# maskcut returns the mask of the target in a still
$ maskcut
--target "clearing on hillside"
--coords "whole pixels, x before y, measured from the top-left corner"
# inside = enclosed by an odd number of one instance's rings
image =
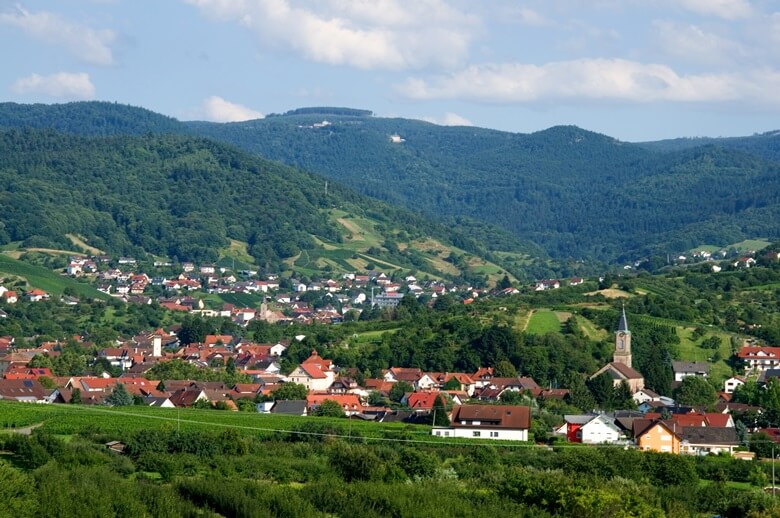
[[[99,249],[89,245],[84,241],[83,237],[72,234],[66,234],[66,237],[75,245],[81,248],[87,252],[93,255],[104,255],[105,253]]]
[[[534,311],[527,326],[527,333],[542,335],[552,332],[556,333],[561,331],[561,322],[556,312],[549,310],[544,309]]]
[[[611,288],[600,290],[590,292],[584,294],[588,296],[599,295],[599,294],[607,298],[628,298],[632,296],[631,294],[623,290]]]

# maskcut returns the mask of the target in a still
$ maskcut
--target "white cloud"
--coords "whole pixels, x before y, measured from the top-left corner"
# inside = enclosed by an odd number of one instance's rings
[[[519,7],[512,6],[504,12],[504,20],[523,25],[538,27],[554,25],[554,22],[537,11],[534,10],[527,7]]]
[[[70,21],[56,14],[43,11],[35,13],[30,13],[17,5],[17,11],[12,13],[0,13],[0,24],[19,27],[33,37],[46,42],[64,47],[80,59],[88,63],[98,65],[110,65],[114,63],[114,57],[110,46],[116,38],[115,33],[109,30],[96,30]]]
[[[12,90],[21,94],[42,94],[51,97],[82,100],[91,99],[95,97],[95,87],[92,83],[87,73],[70,73],[62,72],[60,73],[44,76],[33,74],[27,77],[18,79],[12,86]]]
[[[218,96],[212,96],[204,100],[201,113],[206,120],[217,122],[236,122],[264,118],[263,114],[245,106],[230,102]]]
[[[747,56],[748,50],[739,43],[711,32],[707,32],[699,26],[682,24],[670,21],[656,21],[652,24],[656,30],[656,39],[663,50],[670,55],[677,56],[698,64],[716,64],[733,63]]]
[[[748,72],[680,75],[666,65],[641,63],[622,59],[582,59],[548,63],[540,66],[531,64],[488,64],[471,66],[457,73],[439,76],[429,81],[413,77],[397,87],[403,95],[417,100],[453,99],[500,103],[531,103],[551,101],[614,101],[643,103],[661,101],[684,102],[755,102],[777,106],[780,101],[775,92],[780,91],[780,73],[773,69],[761,69]]]
[[[678,0],[681,7],[700,15],[717,17],[728,20],[732,20],[748,18],[752,15],[753,10],[748,0]]]
[[[435,124],[445,126],[473,126],[473,123],[469,120],[453,112],[447,112],[441,117],[436,117],[430,116],[422,117],[422,120]]]
[[[297,0],[183,0],[198,7],[206,14],[220,20],[237,22],[253,31],[265,46],[298,54],[307,60],[334,65],[343,65],[364,69],[417,69],[429,65],[451,67],[461,64],[467,54],[471,41],[479,27],[477,19],[450,6],[443,0],[417,0],[410,2],[399,0],[322,0],[314,3]]]

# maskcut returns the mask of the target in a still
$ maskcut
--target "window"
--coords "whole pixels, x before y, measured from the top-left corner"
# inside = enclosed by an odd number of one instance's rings
[[[440,436],[441,434],[441,432],[437,430],[435,433],[436,436]]]
[[[449,431],[445,431],[444,433],[445,437],[448,437],[449,435]]]
[[[497,437],[499,436],[499,432],[495,431],[491,431],[490,433],[490,437],[498,438]]]
[[[474,431],[473,433],[473,437],[479,437],[481,436],[481,432],[479,431]]]

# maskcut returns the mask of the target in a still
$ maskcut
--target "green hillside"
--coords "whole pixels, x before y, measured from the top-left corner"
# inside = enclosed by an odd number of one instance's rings
[[[579,260],[622,262],[648,255],[684,252],[703,243],[721,246],[761,236],[771,240],[780,236],[779,139],[776,132],[737,139],[686,139],[634,145],[572,126],[556,127],[530,134],[518,134],[471,127],[444,127],[416,120],[373,117],[370,111],[345,108],[306,108],[243,123],[179,122],[142,109],[106,103],[80,103],[24,106],[7,103],[0,105],[0,127],[46,127],[87,135],[187,133],[224,141],[256,154],[329,178],[332,196],[339,190],[335,183],[346,185],[361,193],[422,214],[451,228],[455,245],[472,251],[521,252],[525,257],[550,257],[574,266]],[[501,266],[539,278],[551,269],[541,261],[528,265],[523,256]],[[318,181],[317,190],[324,191],[324,180]],[[556,269],[560,272],[574,273],[571,268]]]
[[[466,127],[442,127],[414,120],[309,113],[287,115],[235,124],[188,123],[193,132],[232,143],[259,154],[336,179],[374,197],[410,207],[447,222],[466,217],[499,225],[519,238],[537,244],[555,258],[577,257],[612,261],[632,259],[649,253],[686,250],[699,243],[710,242],[722,245],[760,235],[778,236],[778,164],[751,153],[755,148],[696,147],[663,153],[574,127],[557,127],[527,135]],[[404,142],[391,142],[390,135],[399,135]]]
[[[428,272],[433,277],[465,278],[480,285],[486,279],[481,267],[502,275],[504,270],[478,241],[405,210],[383,204],[315,176],[253,156],[226,145],[199,138],[173,135],[82,137],[42,130],[0,130],[0,181],[6,187],[0,197],[0,244],[18,241],[23,248],[71,248],[73,235],[81,236],[92,246],[111,254],[143,257],[146,253],[182,261],[215,262],[224,257],[231,262],[234,258],[270,272],[296,268],[306,273],[360,269],[372,263],[379,269]],[[442,268],[442,250],[473,258],[457,267]],[[438,249],[422,249],[421,243],[438,242]]]
[[[42,104],[29,105],[6,102],[0,104],[0,128],[19,128],[52,129],[79,135],[101,136],[116,135],[141,135],[149,133],[181,133],[186,131],[182,124],[175,119],[142,108],[107,102],[76,102],[50,105]]]
[[[0,254],[0,275],[7,278],[12,277],[21,278],[29,287],[41,289],[52,295],[61,296],[67,289],[79,297],[97,298],[107,300],[111,297],[98,291],[91,285],[78,282],[70,278],[58,274],[46,268],[38,266],[12,258],[4,254]]]

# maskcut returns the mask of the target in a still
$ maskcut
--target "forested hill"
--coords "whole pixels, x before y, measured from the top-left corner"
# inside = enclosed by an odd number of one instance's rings
[[[774,161],[780,162],[780,131],[775,130],[751,136],[741,137],[701,138],[683,138],[664,140],[653,142],[644,142],[639,144],[647,149],[668,152],[689,149],[706,145],[711,145],[724,148],[740,150],[752,154]]]
[[[655,253],[682,252],[705,243],[723,246],[751,237],[779,238],[780,234],[780,195],[777,180],[780,169],[780,137],[771,133],[738,139],[721,139],[632,144],[572,126],[557,127],[531,134],[519,134],[469,127],[444,127],[416,120],[373,117],[370,111],[345,108],[304,108],[243,123],[180,122],[166,118],[159,119],[144,110],[105,103],[75,103],[50,107],[47,117],[19,116],[20,105],[0,105],[0,126],[19,126],[28,118],[61,129],[90,134],[108,134],[112,112],[120,111],[119,121],[133,120],[132,111],[138,111],[137,125],[116,122],[116,133],[189,133],[230,143],[254,153],[330,178],[370,196],[420,212],[470,236],[492,250],[520,250],[537,255],[545,253],[559,259],[624,261]],[[29,108],[36,113],[47,108],[36,105]]]
[[[142,135],[148,133],[186,133],[186,127],[176,119],[159,114],[143,108],[108,102],[78,102],[51,105],[41,104],[28,105],[7,102],[0,104],[0,128],[22,128],[53,129],[77,135],[94,136],[125,135]]]
[[[194,132],[234,143],[253,152],[334,178],[371,196],[411,207],[443,220],[464,215],[499,225],[519,237],[533,241],[554,257],[626,260],[650,253],[684,251],[704,243],[724,245],[754,236],[780,237],[780,195],[777,184],[778,164],[744,151],[709,145],[664,153],[571,126],[553,128],[527,135],[467,127],[444,127],[413,120],[309,114],[285,116],[233,124],[188,123]],[[392,142],[391,135],[398,135],[404,142]]]
[[[92,246],[117,254],[150,254],[200,262],[217,261],[221,251],[233,242],[244,243],[257,265],[274,270],[283,269],[282,261],[306,251],[326,249],[336,252],[344,239],[354,239],[357,243],[338,257],[345,270],[350,255],[441,274],[424,253],[411,251],[411,240],[429,241],[437,239],[440,246],[457,246],[477,254],[480,247],[456,233],[402,209],[393,208],[331,182],[326,190],[323,179],[207,139],[173,135],[81,137],[44,130],[22,130],[0,130],[0,222],[0,244],[18,240],[23,246],[73,249],[66,235],[79,235]],[[370,252],[357,246],[361,241],[375,246]],[[371,231],[371,241],[355,236]],[[450,265],[449,274],[464,273]],[[329,264],[325,261],[311,268]]]

